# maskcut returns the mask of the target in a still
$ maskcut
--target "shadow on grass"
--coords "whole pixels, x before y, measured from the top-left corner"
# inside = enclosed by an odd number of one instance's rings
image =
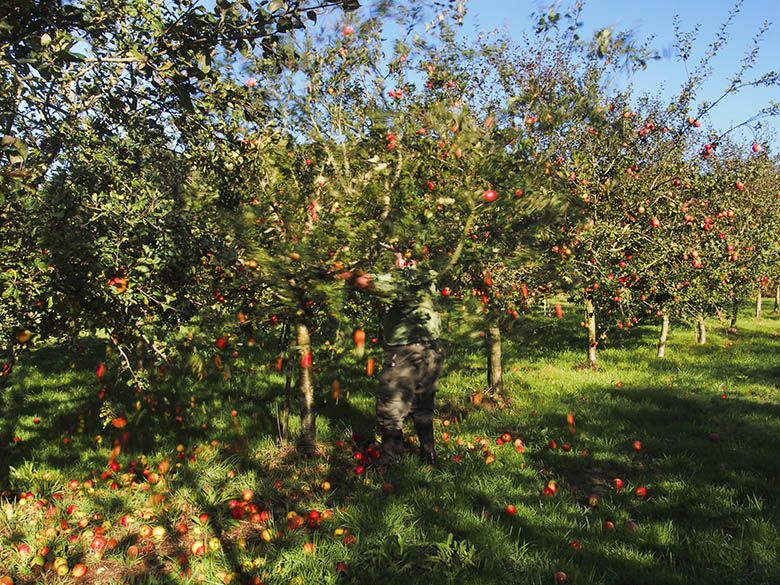
[[[590,378],[561,402],[541,396],[535,412],[474,410],[449,428],[450,440],[438,446],[444,462],[434,471],[409,460],[383,472],[371,466],[365,475],[355,475],[353,432],[365,438],[362,447],[373,438],[375,378],[367,378],[354,357],[325,366],[318,376],[320,417],[326,421],[328,448],[323,456],[307,462],[288,453],[272,461],[259,455],[263,440],[276,435],[276,407],[282,399],[283,379],[265,370],[224,383],[213,379],[197,384],[175,373],[148,397],[157,402],[131,421],[124,461],[154,453],[172,453],[177,444],[192,445],[219,439],[218,461],[184,463],[171,485],[187,500],[179,511],[159,511],[173,534],[176,518],[207,512],[228,572],[277,584],[301,577],[301,583],[426,583],[552,583],[554,571],[566,571],[571,582],[611,584],[780,583],[776,521],[780,513],[775,487],[779,478],[780,408],[776,402],[755,400],[738,392],[722,400],[720,382],[740,378],[777,388],[773,357],[778,338],[762,331],[745,330],[731,350],[738,359],[727,360],[717,332],[710,346],[685,348],[664,362],[655,358],[646,332],[620,342],[625,354],[609,355],[613,366],[651,372],[621,388]],[[103,434],[105,445],[121,438],[122,430],[104,429],[96,419],[100,404],[89,358],[68,379],[69,388],[59,395],[50,380],[65,363],[55,352],[31,357],[48,364],[27,382],[4,397],[2,436],[25,435],[21,444],[2,442],[3,465],[18,465],[27,460],[76,472],[105,469],[107,449],[94,449],[94,435]],[[569,335],[571,323],[530,322],[507,336],[506,361],[555,357],[580,343]],[[226,499],[240,495],[242,486],[250,486],[272,514],[273,542],[260,540],[260,527],[230,520]],[[316,529],[284,529],[290,509],[301,513],[326,507],[335,511],[333,522]],[[470,337],[453,337],[446,366],[452,371],[480,350]],[[171,562],[146,567],[149,582],[182,583]],[[522,435],[528,451],[519,455],[509,445],[497,446],[494,439],[506,431]],[[496,462],[488,465],[480,449],[469,450],[475,436],[486,437]],[[74,432],[70,450],[62,446],[63,429],[77,427],[79,414],[85,417],[83,433]],[[119,500],[95,498],[95,506],[114,516],[122,512]],[[173,560],[188,551],[189,535],[171,541],[179,547],[161,553]],[[351,545],[332,536],[335,525],[358,537]],[[570,433],[562,414],[568,410],[577,412],[576,434]],[[337,405],[328,390],[333,379],[340,380],[343,396]],[[228,483],[219,464],[239,472],[235,485]],[[541,491],[550,480],[557,482],[558,493],[548,497]],[[550,439],[571,444],[569,452],[547,446]],[[326,494],[310,486],[326,479],[333,485]],[[317,543],[316,555],[301,552],[304,541]],[[518,507],[516,516],[503,511],[510,502]],[[621,478],[626,486],[616,492],[612,479]],[[634,492],[641,485],[649,490],[643,499]],[[261,556],[264,563],[247,568],[247,563]],[[688,386],[685,373],[693,374],[697,383]],[[598,496],[597,506],[588,505],[591,494]],[[340,575],[335,563],[346,563]]]

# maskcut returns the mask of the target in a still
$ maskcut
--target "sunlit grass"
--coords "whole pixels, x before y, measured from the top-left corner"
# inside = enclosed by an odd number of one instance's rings
[[[277,415],[285,378],[267,368],[268,357],[258,352],[254,372],[236,373],[227,383],[216,376],[200,382],[181,372],[154,385],[155,411],[146,406],[131,416],[130,435],[118,460],[123,469],[101,481],[112,444],[122,433],[100,422],[93,354],[72,357],[53,347],[31,354],[14,373],[14,384],[3,397],[1,479],[9,505],[0,517],[0,565],[22,582],[36,579],[34,568],[15,551],[21,542],[88,565],[93,572],[107,566],[106,578],[144,583],[178,582],[353,583],[554,583],[554,571],[565,571],[571,583],[619,584],[780,583],[780,501],[775,492],[780,473],[780,408],[778,400],[780,321],[771,315],[758,323],[745,314],[737,337],[726,337],[722,324],[711,321],[708,346],[695,347],[690,326],[674,324],[665,360],[655,357],[655,328],[651,323],[611,339],[600,353],[598,370],[583,369],[584,339],[575,307],[568,307],[563,321],[539,316],[519,321],[504,339],[506,408],[487,400],[477,409],[468,398],[484,386],[482,339],[463,330],[450,332],[436,424],[441,460],[438,470],[420,466],[412,457],[382,473],[370,464],[364,475],[355,475],[353,432],[364,450],[374,437],[373,399],[378,380],[366,377],[362,363],[351,355],[318,371],[321,455],[309,461],[299,459],[291,448],[277,443]],[[229,500],[240,500],[247,489],[271,517],[261,524],[231,518]],[[119,544],[100,561],[89,549],[90,533],[107,520],[106,530]],[[15,498],[29,489],[41,500],[62,492],[50,517]],[[310,510],[332,512],[318,527],[287,529],[289,511],[306,518]],[[153,473],[161,461],[169,461],[176,472],[151,485],[140,474],[146,465]],[[168,536],[162,541],[139,538],[140,525],[164,525]],[[525,452],[495,442],[504,432],[523,439]],[[205,556],[192,556],[189,546],[198,539],[213,543]],[[66,488],[68,479],[95,481],[93,490]],[[496,460],[489,464],[475,441],[483,437]],[[331,394],[331,381],[338,378],[342,389],[338,404]],[[109,387],[107,396],[121,406],[122,402],[119,388]],[[541,492],[552,479],[558,491],[549,497]],[[131,461],[136,461],[136,472],[121,479]],[[134,520],[125,528],[117,520],[126,513]],[[137,559],[127,554],[132,544],[142,548]],[[264,527],[274,535],[270,543],[259,537]],[[613,478],[624,480],[621,491],[613,489]],[[634,493],[639,486],[648,489],[645,499]],[[514,516],[504,512],[508,503],[517,507]],[[573,415],[576,427],[570,430],[566,414]]]

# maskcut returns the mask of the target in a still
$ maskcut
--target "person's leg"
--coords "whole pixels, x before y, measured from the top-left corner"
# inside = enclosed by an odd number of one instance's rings
[[[382,442],[382,462],[387,463],[397,459],[403,454],[403,426],[405,418],[410,414],[417,376],[417,367],[408,348],[404,347],[390,348],[386,353],[383,368],[380,378],[380,386],[376,406],[377,419]]]
[[[433,416],[435,396],[438,387],[437,381],[441,371],[442,355],[438,345],[426,347],[423,353],[424,358],[421,363],[419,381],[415,391],[412,407],[412,415],[415,427],[420,443],[420,456],[423,461],[431,464],[435,463],[435,446],[433,426]]]

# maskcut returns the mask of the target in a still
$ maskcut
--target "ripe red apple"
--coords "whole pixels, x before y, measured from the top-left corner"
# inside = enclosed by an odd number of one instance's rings
[[[441,289],[441,295],[445,297],[450,296],[451,292],[451,290],[449,287],[445,287]]]
[[[643,486],[641,486],[636,488],[635,493],[637,497],[641,498],[645,498],[647,495],[647,488]]]
[[[220,350],[224,350],[228,345],[228,341],[225,337],[221,337],[216,340],[216,345]]]
[[[250,88],[253,88],[257,86],[258,82],[257,78],[251,77],[246,80],[246,86]]]
[[[606,531],[612,531],[615,529],[615,525],[613,521],[611,520],[605,520],[603,523],[603,530]]]
[[[505,511],[507,515],[513,516],[516,514],[517,510],[516,511],[516,506],[512,504],[510,504],[506,506]]]
[[[651,221],[651,225],[655,228],[661,227],[660,226],[660,221],[657,217],[653,217]]]
[[[100,362],[96,368],[95,374],[97,379],[100,380],[105,376],[107,369],[107,368],[105,364],[106,363]]]
[[[492,202],[496,200],[497,198],[497,193],[495,190],[489,189],[491,190],[486,190],[483,194],[483,198],[485,202]]]
[[[637,440],[635,441],[634,441],[632,445],[634,450],[638,452],[641,451],[642,447],[642,445],[641,441]]]
[[[344,37],[348,37],[352,35],[355,31],[353,27],[349,25],[345,25],[342,30],[342,34]]]
[[[204,556],[206,552],[206,549],[202,541],[196,541],[191,544],[190,551],[195,556]]]
[[[93,538],[90,544],[90,549],[96,552],[101,552],[105,549],[107,544],[107,540],[102,536],[98,535]]]
[[[739,190],[744,190],[744,184],[738,181],[735,183],[735,187]]]
[[[623,487],[624,483],[622,479],[618,478],[614,478],[612,481],[612,484],[615,491],[620,491]]]
[[[752,147],[752,151],[755,153],[758,153],[762,151],[762,146],[758,143],[753,143]]]
[[[562,571],[558,571],[556,572],[555,572],[554,576],[556,583],[564,583],[568,581],[568,577],[566,573]]]
[[[71,572],[71,576],[77,579],[85,576],[88,570],[86,566],[82,563],[78,563],[72,568]]]

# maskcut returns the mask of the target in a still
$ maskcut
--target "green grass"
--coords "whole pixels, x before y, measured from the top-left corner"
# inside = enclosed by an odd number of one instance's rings
[[[108,399],[116,408],[139,400],[147,406],[130,414],[125,447],[117,459],[123,469],[101,481],[113,443],[123,431],[102,426],[94,369],[102,348],[91,341],[80,355],[70,355],[61,347],[44,347],[27,356],[0,399],[0,489],[5,490],[0,517],[0,566],[18,582],[59,581],[50,571],[40,575],[17,553],[19,543],[50,547],[48,562],[58,555],[90,567],[85,582],[104,583],[262,582],[303,584],[352,583],[426,584],[555,583],[554,572],[565,571],[571,584],[780,584],[780,498],[776,497],[780,470],[780,408],[778,404],[780,319],[768,314],[761,323],[743,315],[738,336],[726,337],[722,324],[711,321],[707,346],[694,346],[691,327],[674,323],[666,359],[655,358],[656,327],[649,325],[621,334],[599,353],[599,370],[580,369],[584,354],[578,312],[570,307],[563,321],[539,316],[521,321],[504,339],[506,404],[470,405],[469,396],[484,384],[482,340],[465,332],[451,335],[438,401],[437,434],[449,433],[449,441],[439,443],[442,465],[437,469],[422,467],[412,457],[384,473],[370,465],[365,475],[355,476],[353,432],[364,450],[373,438],[375,378],[366,378],[354,357],[319,362],[321,456],[307,462],[276,442],[276,415],[284,379],[265,366],[270,356],[256,350],[254,366],[224,382],[217,374],[201,382],[174,368],[146,394],[126,399],[127,391],[108,384]],[[271,543],[259,538],[265,524],[231,519],[228,501],[250,487],[259,507],[270,512]],[[312,509],[333,513],[317,527],[287,530],[288,511],[304,516]],[[117,547],[100,557],[88,549],[94,530],[105,522],[106,536],[117,540]],[[154,486],[143,480],[140,470],[166,459],[178,464]],[[162,540],[140,538],[140,526],[166,526],[168,535]],[[505,431],[524,440],[525,452],[494,442]],[[189,551],[195,539],[214,544],[205,556],[193,557]],[[45,503],[40,510],[17,497],[28,490]],[[329,394],[332,379],[341,380],[342,398],[336,405]],[[495,461],[488,465],[479,440],[484,437]],[[569,452],[548,447],[551,440],[572,445]],[[558,483],[555,496],[542,494],[549,480]],[[574,415],[577,433],[570,434],[566,413]],[[618,493],[611,486],[617,476],[626,484]],[[71,478],[83,483],[76,491],[64,485]],[[117,522],[124,513],[133,516],[127,527]],[[646,499],[634,494],[639,485],[647,488]],[[504,513],[507,503],[517,507],[514,517]],[[316,545],[313,555],[303,551],[306,541]],[[209,513],[208,523],[194,521],[201,512]],[[184,460],[175,458],[178,444],[184,446]],[[127,553],[132,544],[140,548],[137,557]],[[587,503],[591,494],[598,495],[598,506]],[[176,533],[182,522],[187,534]]]

